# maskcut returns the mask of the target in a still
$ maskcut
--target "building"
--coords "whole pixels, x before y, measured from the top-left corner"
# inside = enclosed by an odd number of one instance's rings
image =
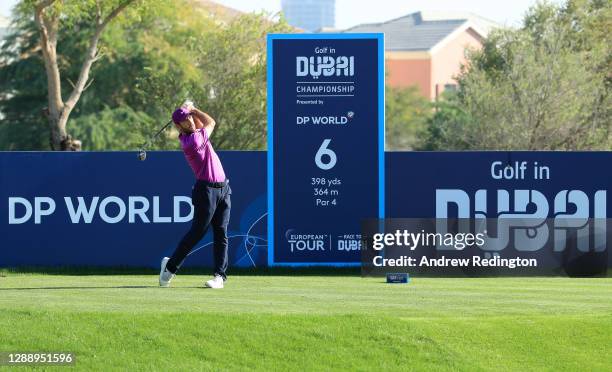
[[[335,0],[281,0],[282,10],[287,21],[290,25],[307,31],[314,32],[321,29],[328,28],[333,28],[335,24]]]
[[[385,34],[386,85],[393,87],[406,87],[416,85],[425,97],[434,100],[445,90],[456,89],[457,83],[454,78],[460,71],[460,66],[466,62],[465,55],[466,48],[481,48],[484,39],[492,28],[498,27],[496,23],[478,16],[467,14],[417,12],[382,23],[362,24],[343,31],[353,33],[367,33],[372,32]]]

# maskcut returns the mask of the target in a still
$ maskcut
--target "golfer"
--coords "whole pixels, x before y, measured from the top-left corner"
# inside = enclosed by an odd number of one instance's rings
[[[230,202],[231,190],[222,165],[209,140],[215,126],[215,121],[207,114],[194,107],[192,103],[186,103],[172,113],[172,119],[180,133],[179,140],[186,159],[195,174],[196,180],[192,190],[192,201],[194,212],[191,228],[182,239],[171,257],[162,258],[159,281],[160,287],[168,287],[183,262],[192,249],[203,237],[211,224],[213,235],[214,278],[205,282],[205,287],[212,288],[223,288],[228,264],[228,242],[227,229],[230,217],[231,201]]]

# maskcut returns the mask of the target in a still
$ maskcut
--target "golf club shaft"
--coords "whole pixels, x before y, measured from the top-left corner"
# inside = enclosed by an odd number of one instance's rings
[[[163,126],[152,138],[154,139],[155,138],[167,128],[173,121],[171,120]]]
[[[143,150],[147,149],[147,148],[155,138],[157,138],[173,121],[171,120],[167,123],[159,130],[152,136],[147,141],[143,146]]]

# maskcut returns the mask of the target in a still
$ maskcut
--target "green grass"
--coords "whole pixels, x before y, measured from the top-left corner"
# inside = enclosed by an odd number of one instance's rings
[[[177,276],[172,289],[156,288],[156,275],[64,275],[24,274],[5,271],[0,278],[0,351],[70,351],[76,353],[78,370],[157,370],[170,371],[199,370],[505,370],[609,370],[612,365],[612,278],[415,278],[409,285],[386,285],[379,279],[364,279],[352,276],[268,276],[246,275],[232,276],[221,291],[201,289],[204,276],[189,275]]]

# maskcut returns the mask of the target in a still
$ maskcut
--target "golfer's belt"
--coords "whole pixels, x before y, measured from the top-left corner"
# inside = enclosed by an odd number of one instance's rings
[[[203,185],[214,188],[222,188],[226,186],[229,182],[229,179],[224,180],[226,181],[218,182],[212,182],[204,180],[197,180],[197,183]]]

